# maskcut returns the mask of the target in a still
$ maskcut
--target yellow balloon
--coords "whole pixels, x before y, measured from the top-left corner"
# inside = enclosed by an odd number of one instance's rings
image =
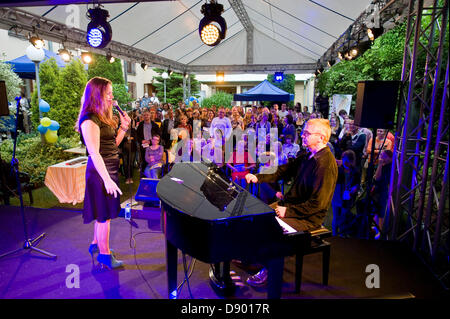
[[[48,117],[44,117],[40,120],[40,124],[45,127],[47,127],[51,125],[51,121]]]
[[[57,141],[58,137],[57,133],[56,131],[48,130],[47,131],[45,134],[45,137],[47,141],[47,142],[51,143],[55,143]]]

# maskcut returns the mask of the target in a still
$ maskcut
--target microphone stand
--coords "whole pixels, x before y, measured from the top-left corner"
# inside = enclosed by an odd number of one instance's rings
[[[18,161],[15,157],[17,140],[18,132],[18,119],[20,104],[20,97],[16,97],[17,110],[16,115],[16,123],[14,139],[14,143],[13,154],[11,162],[11,166],[14,171],[20,202],[20,209],[24,231],[25,241],[22,248],[19,248],[1,255],[0,254],[0,259],[20,251],[23,250],[29,250],[36,251],[56,260],[57,256],[46,251],[35,247],[46,234],[47,233],[43,233],[35,238],[31,240],[28,236],[27,225],[25,216],[21,186],[19,174]]]

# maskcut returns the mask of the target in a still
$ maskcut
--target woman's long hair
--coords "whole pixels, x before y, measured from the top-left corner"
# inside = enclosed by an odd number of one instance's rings
[[[112,85],[111,81],[105,78],[99,77],[95,77],[90,79],[86,85],[83,95],[81,99],[81,104],[78,119],[75,126],[75,130],[79,132],[81,131],[80,126],[80,119],[89,113],[94,113],[99,117],[100,121],[114,128],[116,127],[115,122],[112,116],[112,107],[106,103],[106,92],[108,85]]]

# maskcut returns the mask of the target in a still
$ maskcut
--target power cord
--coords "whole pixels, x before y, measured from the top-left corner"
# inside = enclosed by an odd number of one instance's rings
[[[182,282],[178,285],[177,290],[177,296],[179,296],[185,283],[187,283],[188,285],[190,295],[191,299],[194,299],[192,295],[192,293],[190,289],[189,283],[189,279],[191,276],[195,267],[196,261],[196,259],[192,257],[188,267],[186,267],[186,258],[184,252],[183,254],[183,261],[184,271],[185,277]],[[188,273],[187,269],[190,269]]]

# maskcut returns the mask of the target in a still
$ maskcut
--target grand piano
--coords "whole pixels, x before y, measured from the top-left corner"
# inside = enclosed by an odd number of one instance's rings
[[[227,178],[221,169],[213,164],[197,163],[177,163],[159,182],[156,190],[162,204],[162,225],[166,240],[166,255],[169,299],[176,298],[178,249],[184,253],[205,263],[213,264],[209,275],[213,283],[226,289],[233,286],[229,273],[229,264],[234,259],[241,260],[250,263],[262,263],[268,268],[268,278],[267,295],[269,299],[280,298],[285,255],[292,255],[308,246],[310,242],[310,234],[306,232],[287,231],[288,225],[282,227],[273,209]]]

